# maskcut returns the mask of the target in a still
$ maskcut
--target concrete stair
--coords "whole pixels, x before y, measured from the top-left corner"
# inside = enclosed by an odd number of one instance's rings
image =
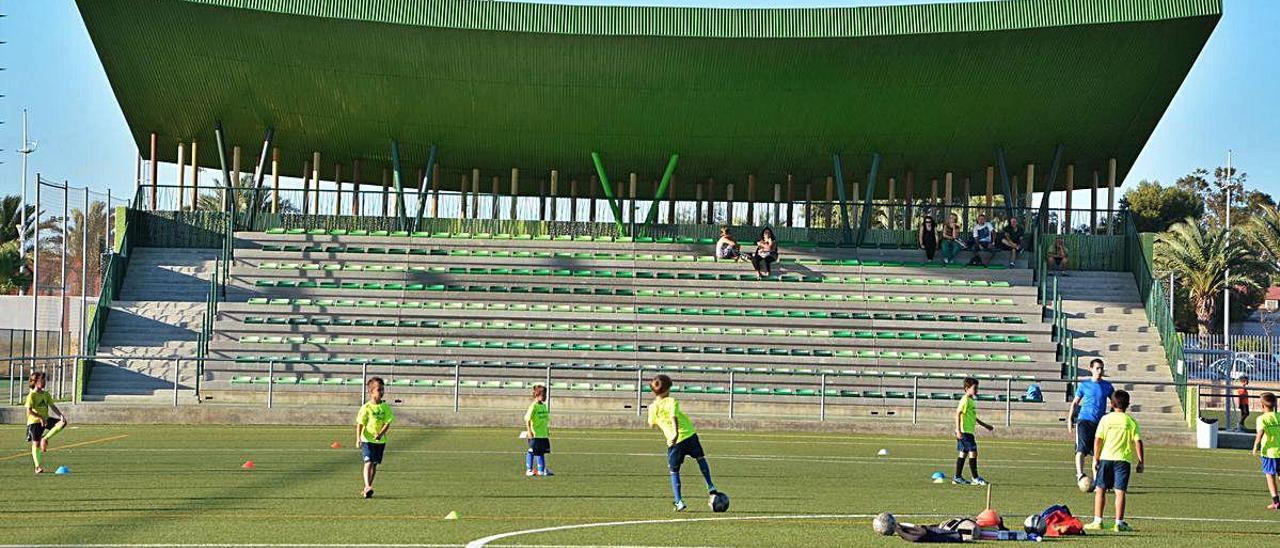
[[[1057,278],[1057,288],[1063,299],[1063,310],[1068,316],[1067,325],[1072,332],[1079,357],[1077,365],[1083,379],[1089,361],[1096,357],[1102,358],[1107,364],[1109,378],[1116,387],[1131,392],[1135,417],[1144,425],[1176,427],[1184,424],[1178,395],[1172,387],[1132,384],[1136,382],[1172,383],[1172,377],[1158,334],[1149,324],[1132,274],[1125,272],[1071,272],[1069,276]]]
[[[196,380],[194,365],[202,319],[205,312],[210,279],[214,272],[218,250],[197,249],[135,248],[133,252],[120,297],[111,306],[106,329],[99,346],[99,355],[110,357],[98,361],[91,372],[85,396],[86,401],[118,401],[132,403],[163,403],[172,401],[175,364],[167,357],[182,356],[193,358],[178,365],[179,397],[192,397]]]

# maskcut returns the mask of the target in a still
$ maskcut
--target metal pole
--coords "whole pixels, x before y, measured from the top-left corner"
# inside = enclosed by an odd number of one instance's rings
[[[80,338],[78,354],[83,354],[87,345],[86,327],[87,317],[87,285],[88,273],[87,269],[88,235],[88,228],[90,219],[89,190],[87,185],[84,189],[85,203],[82,213],[82,225],[81,280]]]
[[[1169,319],[1172,325],[1175,317],[1174,314],[1175,309],[1174,298],[1174,289],[1175,285],[1174,272],[1170,271],[1169,277],[1168,306]]]
[[[268,409],[273,408],[274,376],[274,360],[270,360],[268,366],[268,382],[267,405]]]
[[[1011,426],[1012,395],[1011,387],[1012,383],[1012,379],[1006,379],[1006,416],[1005,427]]]
[[[367,361],[362,363],[362,367],[361,400],[362,406],[367,400],[367,392],[366,388],[368,385],[368,365]]]
[[[912,425],[917,424],[918,420],[919,382],[919,377],[913,377],[912,404]]]
[[[1226,283],[1230,278],[1230,268],[1224,270],[1223,307],[1224,314],[1223,321],[1223,339],[1224,347],[1230,352],[1229,334],[1230,310],[1230,284]],[[1224,204],[1225,226],[1228,238],[1230,238],[1231,224],[1230,210],[1232,198],[1232,150],[1228,150],[1226,171],[1227,187],[1226,199]],[[1234,369],[1234,354],[1227,355],[1231,360],[1230,365]],[[1230,426],[1230,416],[1228,410],[1227,421],[1227,426]],[[1226,408],[1230,407],[1229,402]],[[1230,394],[1228,392],[1228,401]]]
[[[66,337],[70,324],[66,316],[67,308],[67,251],[69,235],[69,184],[64,179],[63,189],[62,244],[60,270],[60,282],[59,322],[58,351],[59,355],[58,366],[59,376],[57,386],[57,394],[63,395],[63,369],[64,361],[61,357],[66,355]]]
[[[459,412],[460,386],[460,365],[454,365],[454,402],[453,409],[455,413]]]
[[[734,413],[735,379],[734,371],[729,371],[729,415],[730,419],[734,419]]]
[[[551,384],[552,369],[549,365],[546,370],[545,383],[544,387],[545,389],[545,404],[549,411],[551,403],[551,394],[550,390]]]
[[[636,385],[636,403],[635,407],[637,416],[642,416],[641,408],[642,404],[643,381],[642,377],[643,371],[641,366],[637,366],[636,377],[637,382]]]
[[[179,387],[180,369],[181,359],[174,359],[173,400],[173,406],[177,407],[179,403]]]
[[[40,248],[40,226],[39,219],[41,211],[41,176],[37,173],[35,189],[35,200],[33,228],[32,258],[33,268],[32,289],[31,293],[32,297],[32,319],[31,364],[32,371],[35,367],[35,359],[38,352],[37,346],[38,342],[38,311]]]
[[[820,397],[820,421],[825,421],[825,402],[827,378],[826,373],[822,373],[820,379],[820,389],[819,393]]]
[[[22,189],[21,196],[20,225],[19,235],[20,247],[20,258],[25,259],[25,233],[27,225],[27,187],[28,157],[35,149],[34,144],[29,141],[27,130],[27,110],[22,109],[22,141],[21,148],[17,150],[21,157],[21,179]],[[37,205],[38,203],[38,190],[37,192]],[[38,219],[38,206],[36,212]],[[37,176],[37,187],[39,178]]]

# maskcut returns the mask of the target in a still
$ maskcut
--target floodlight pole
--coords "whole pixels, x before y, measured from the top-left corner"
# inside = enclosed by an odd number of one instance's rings
[[[27,109],[22,109],[22,145],[17,151],[21,156],[21,185],[22,183],[20,222],[18,235],[20,247],[20,258],[25,260],[26,252],[26,245],[25,236],[27,228],[27,186],[28,158],[29,154],[35,151],[35,144],[28,139]]]

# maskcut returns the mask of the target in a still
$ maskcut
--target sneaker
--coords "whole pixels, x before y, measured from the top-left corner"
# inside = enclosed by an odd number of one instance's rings
[[[542,476],[548,476],[546,477],[554,476],[554,473],[549,470],[543,470],[538,473],[538,474]]]
[[[363,498],[369,499],[374,497],[374,493],[373,489],[369,488],[366,488],[363,492]]]
[[[1015,263],[1013,262],[1009,262],[1008,265],[1011,268],[1015,267]]]
[[[719,494],[719,491],[714,487],[710,487],[708,490],[709,495],[712,496]]]
[[[958,485],[970,485],[969,481],[960,476],[956,476],[952,478],[952,483]]]
[[[1115,532],[1130,532],[1134,530],[1125,522],[1121,520],[1116,520],[1114,527]]]
[[[987,485],[988,483],[986,480],[979,476],[975,476],[971,483],[978,486]]]
[[[35,474],[43,474],[45,471],[43,467],[36,467],[34,471]]]
[[[1272,502],[1274,503],[1269,504],[1266,508],[1270,510],[1280,510],[1280,503]]]
[[[531,469],[527,469],[525,475],[527,477],[533,477],[537,474],[534,470]]]
[[[1101,531],[1103,527],[1103,523],[1101,519],[1096,519],[1086,524],[1083,527],[1084,530],[1091,531]]]
[[[676,501],[674,504],[674,512],[681,512],[687,510],[687,505],[682,501]]]

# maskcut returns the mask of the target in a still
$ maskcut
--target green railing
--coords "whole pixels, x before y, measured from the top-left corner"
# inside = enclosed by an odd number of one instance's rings
[[[120,292],[126,275],[133,244],[130,219],[136,211],[121,206],[115,213],[117,241],[113,243],[113,252],[108,259],[103,278],[99,298],[90,316],[86,339],[84,355],[96,355],[106,327],[111,305]],[[80,381],[77,385],[81,393],[73,395],[80,399],[91,375],[92,365],[89,360],[79,360],[76,374]]]
[[[1124,226],[1124,235],[1126,242],[1126,263],[1132,270],[1149,323],[1156,328],[1179,396],[1185,410],[1190,408],[1186,405],[1187,399],[1185,367],[1181,372],[1177,364],[1183,362],[1183,341],[1169,312],[1167,289],[1154,279],[1151,264],[1146,253],[1142,235],[1136,229],[1131,220],[1126,216]]]

